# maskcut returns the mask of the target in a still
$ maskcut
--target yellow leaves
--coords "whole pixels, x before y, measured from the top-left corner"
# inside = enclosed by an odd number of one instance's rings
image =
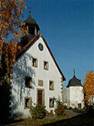
[[[16,60],[17,53],[19,52],[20,48],[20,47],[17,42],[13,41],[9,43],[6,43],[1,40],[3,39],[0,39],[0,48],[2,52],[1,55],[1,68],[2,68],[1,72],[3,77],[5,76],[9,76],[10,77],[12,75],[13,71],[13,66]]]
[[[88,105],[89,100],[91,96],[94,96],[94,72],[92,71],[88,73],[87,72],[86,78],[84,83],[84,87],[85,99],[85,100]]]
[[[17,54],[20,50],[22,48],[17,44],[19,43],[12,41],[14,42],[10,42],[8,45],[8,53],[9,59],[12,64],[12,66],[15,62]]]
[[[10,34],[12,34],[13,37],[15,34],[15,38],[18,38],[19,40],[19,35],[22,33],[18,33],[19,29],[20,21],[19,17],[22,12],[22,11],[24,7],[24,0],[0,0],[0,47],[1,63],[1,68],[2,70],[0,71],[2,74],[2,76],[6,76],[7,74],[7,76],[13,73],[12,72],[13,65],[15,62],[16,56],[17,54],[21,49],[20,45],[16,42],[13,42],[13,41],[9,43],[3,42],[4,39],[5,41],[8,35],[9,35],[10,38],[9,39],[13,40],[13,39]]]

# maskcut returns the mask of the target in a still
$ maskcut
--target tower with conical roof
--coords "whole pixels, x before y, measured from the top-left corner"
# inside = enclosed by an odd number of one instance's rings
[[[31,13],[30,14],[26,20],[24,21],[26,26],[28,27],[28,32],[32,35],[38,35],[39,34],[39,30],[40,30],[39,26],[35,20],[32,16]]]
[[[68,107],[81,109],[82,108],[84,107],[84,98],[83,87],[81,83],[81,80],[77,78],[75,74],[75,69],[73,72],[73,77],[69,80],[66,90],[66,95],[67,93],[66,98],[67,96],[66,100],[67,98],[67,103]]]
[[[69,80],[67,87],[76,86],[82,86],[81,82],[82,81],[78,79],[75,74],[75,70],[74,69],[73,74],[74,74],[72,78],[72,79]]]
[[[40,30],[39,26],[36,22],[34,18],[32,16],[30,11],[30,13],[28,17],[23,23],[21,27],[23,28],[21,29],[24,29],[26,31],[24,35],[23,33],[23,36],[21,38],[21,42],[20,43],[21,47],[25,47],[25,44],[26,46],[28,42],[33,38],[37,36],[39,36],[40,32]]]

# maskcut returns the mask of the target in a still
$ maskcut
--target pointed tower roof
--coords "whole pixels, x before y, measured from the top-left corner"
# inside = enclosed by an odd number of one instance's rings
[[[72,79],[69,80],[67,87],[74,86],[82,86],[81,82],[82,81],[78,79],[75,74],[75,68],[73,72],[74,74],[72,78]]]
[[[24,22],[28,25],[30,25],[28,26],[34,25],[39,29],[40,29],[39,26],[33,17],[32,18],[31,11],[28,17]]]

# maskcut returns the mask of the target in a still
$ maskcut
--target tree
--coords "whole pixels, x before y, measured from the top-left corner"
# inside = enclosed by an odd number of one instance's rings
[[[13,69],[13,65],[15,62],[16,56],[19,49],[20,49],[18,44],[15,38],[19,33],[20,25],[20,16],[24,7],[24,0],[0,0],[0,121],[6,121],[10,118],[11,104],[10,106],[11,94],[11,81]],[[8,36],[10,39],[9,43],[7,43]]]
[[[11,32],[12,34],[18,30],[19,24],[20,14],[21,14],[24,7],[24,1],[22,0],[0,0],[0,38],[6,39],[4,38]]]
[[[92,104],[94,97],[94,72],[92,71],[91,71],[87,73],[84,84],[84,89],[85,99],[85,103],[87,106]]]
[[[20,22],[20,15],[22,14],[22,10],[23,10],[25,3],[24,5],[24,0],[0,0],[0,55],[1,59],[0,70],[0,78],[2,78],[1,81],[4,78],[8,78],[8,80],[12,71],[13,64],[15,63],[16,53],[18,52],[19,48],[17,43],[18,42],[14,40],[12,36],[17,37],[17,36],[19,32],[20,26],[19,28]],[[9,38],[11,39],[10,43],[7,43],[7,39],[6,39],[9,34]]]

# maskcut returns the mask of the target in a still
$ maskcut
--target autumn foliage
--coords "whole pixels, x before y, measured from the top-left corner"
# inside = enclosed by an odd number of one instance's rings
[[[19,17],[22,12],[22,11],[24,7],[24,0],[0,0],[0,36],[1,38],[6,36],[9,32],[13,32],[11,33],[15,32],[16,29],[17,31],[17,27],[19,24]]]
[[[0,60],[1,58],[0,67],[0,80],[4,80],[6,78],[10,78],[10,76],[12,73],[13,64],[15,63],[17,52],[21,51],[20,50],[20,47],[18,43],[17,44],[17,39],[15,39],[15,36],[18,36],[19,33],[20,35],[19,29],[21,29],[20,26],[21,23],[20,16],[21,15],[24,8],[25,7],[24,0],[0,0]],[[10,34],[14,36],[14,39],[11,39],[7,44],[7,39],[6,39],[9,34],[9,37],[11,38]]]
[[[85,79],[84,86],[84,87],[85,101],[86,105],[90,105],[92,101],[90,100],[92,100],[92,96],[94,96],[94,72],[90,71],[92,72],[88,72]]]

